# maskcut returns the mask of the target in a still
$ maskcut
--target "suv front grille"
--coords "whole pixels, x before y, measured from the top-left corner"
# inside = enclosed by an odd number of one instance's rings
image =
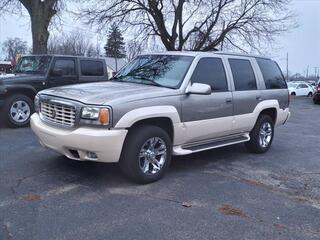
[[[68,127],[72,127],[75,125],[76,117],[76,111],[75,107],[63,105],[58,103],[53,103],[41,102],[40,105],[40,115],[43,120],[51,123]]]

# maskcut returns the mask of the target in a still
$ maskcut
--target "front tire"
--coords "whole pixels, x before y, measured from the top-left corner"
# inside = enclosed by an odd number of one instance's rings
[[[123,150],[120,161],[120,167],[123,173],[132,180],[138,183],[142,183],[144,184],[153,182],[161,179],[170,165],[172,152],[172,142],[167,132],[160,127],[149,125],[144,126],[139,126],[129,131],[128,135],[123,146]]]
[[[253,129],[250,134],[250,141],[245,143],[245,145],[248,151],[254,153],[263,153],[267,152],[271,145],[273,140],[274,134],[274,123],[272,119],[269,115],[260,115]]]
[[[28,125],[30,120],[31,115],[34,111],[33,101],[28,97],[24,95],[18,94],[10,96],[4,101],[6,101],[5,104],[3,111],[5,118],[5,123],[10,127],[15,128],[24,127]]]

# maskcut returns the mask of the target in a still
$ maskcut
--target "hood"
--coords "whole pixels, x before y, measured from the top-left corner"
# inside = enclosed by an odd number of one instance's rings
[[[7,85],[23,83],[28,83],[28,81],[33,80],[41,80],[45,78],[46,77],[42,75],[24,74],[17,74],[17,75],[6,77],[1,78],[0,80],[2,84]]]
[[[297,88],[293,87],[288,87],[288,90],[291,91],[295,90]]]
[[[81,102],[85,104],[95,104],[99,105],[106,104],[111,105],[115,103],[119,103],[128,102],[158,97],[166,96],[175,95],[179,94],[179,90],[171,89],[163,87],[148,85],[132,83],[122,82],[100,82],[98,83],[80,84],[54,88],[49,89],[41,91],[40,94],[48,95],[74,100]]]

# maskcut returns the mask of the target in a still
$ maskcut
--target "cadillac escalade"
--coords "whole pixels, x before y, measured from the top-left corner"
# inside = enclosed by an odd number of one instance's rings
[[[214,53],[196,52],[166,52],[164,53],[141,55],[137,57],[127,65],[109,82],[65,86],[41,91],[35,98],[35,113],[31,118],[31,127],[39,139],[41,144],[62,154],[71,159],[82,161],[118,162],[124,174],[137,182],[148,183],[160,179],[168,168],[173,155],[183,155],[243,142],[251,153],[264,153],[269,149],[273,140],[275,127],[283,124],[289,119],[289,96],[286,82],[280,69],[275,61],[264,57],[218,52]]]

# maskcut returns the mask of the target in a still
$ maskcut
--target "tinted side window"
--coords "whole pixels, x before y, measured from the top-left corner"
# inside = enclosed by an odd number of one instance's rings
[[[103,76],[104,72],[103,69],[103,65],[101,61],[82,60],[81,60],[80,62],[81,70],[81,74],[84,76]]]
[[[191,78],[191,82],[194,83],[194,82],[199,83],[207,84],[211,86],[212,91],[228,91],[227,79],[226,76],[224,67],[221,59],[217,58],[202,58],[198,63],[195,69]]]
[[[274,61],[266,59],[257,58],[257,61],[263,76],[265,83],[267,89],[283,89],[287,88],[287,86],[284,78],[279,67],[278,66]]]
[[[229,59],[229,62],[232,72],[236,91],[251,90],[255,90],[257,89],[256,80],[251,64],[249,60],[239,59]]]
[[[74,60],[70,59],[57,59],[55,62],[54,70],[62,70],[63,75],[75,75],[75,64]]]

